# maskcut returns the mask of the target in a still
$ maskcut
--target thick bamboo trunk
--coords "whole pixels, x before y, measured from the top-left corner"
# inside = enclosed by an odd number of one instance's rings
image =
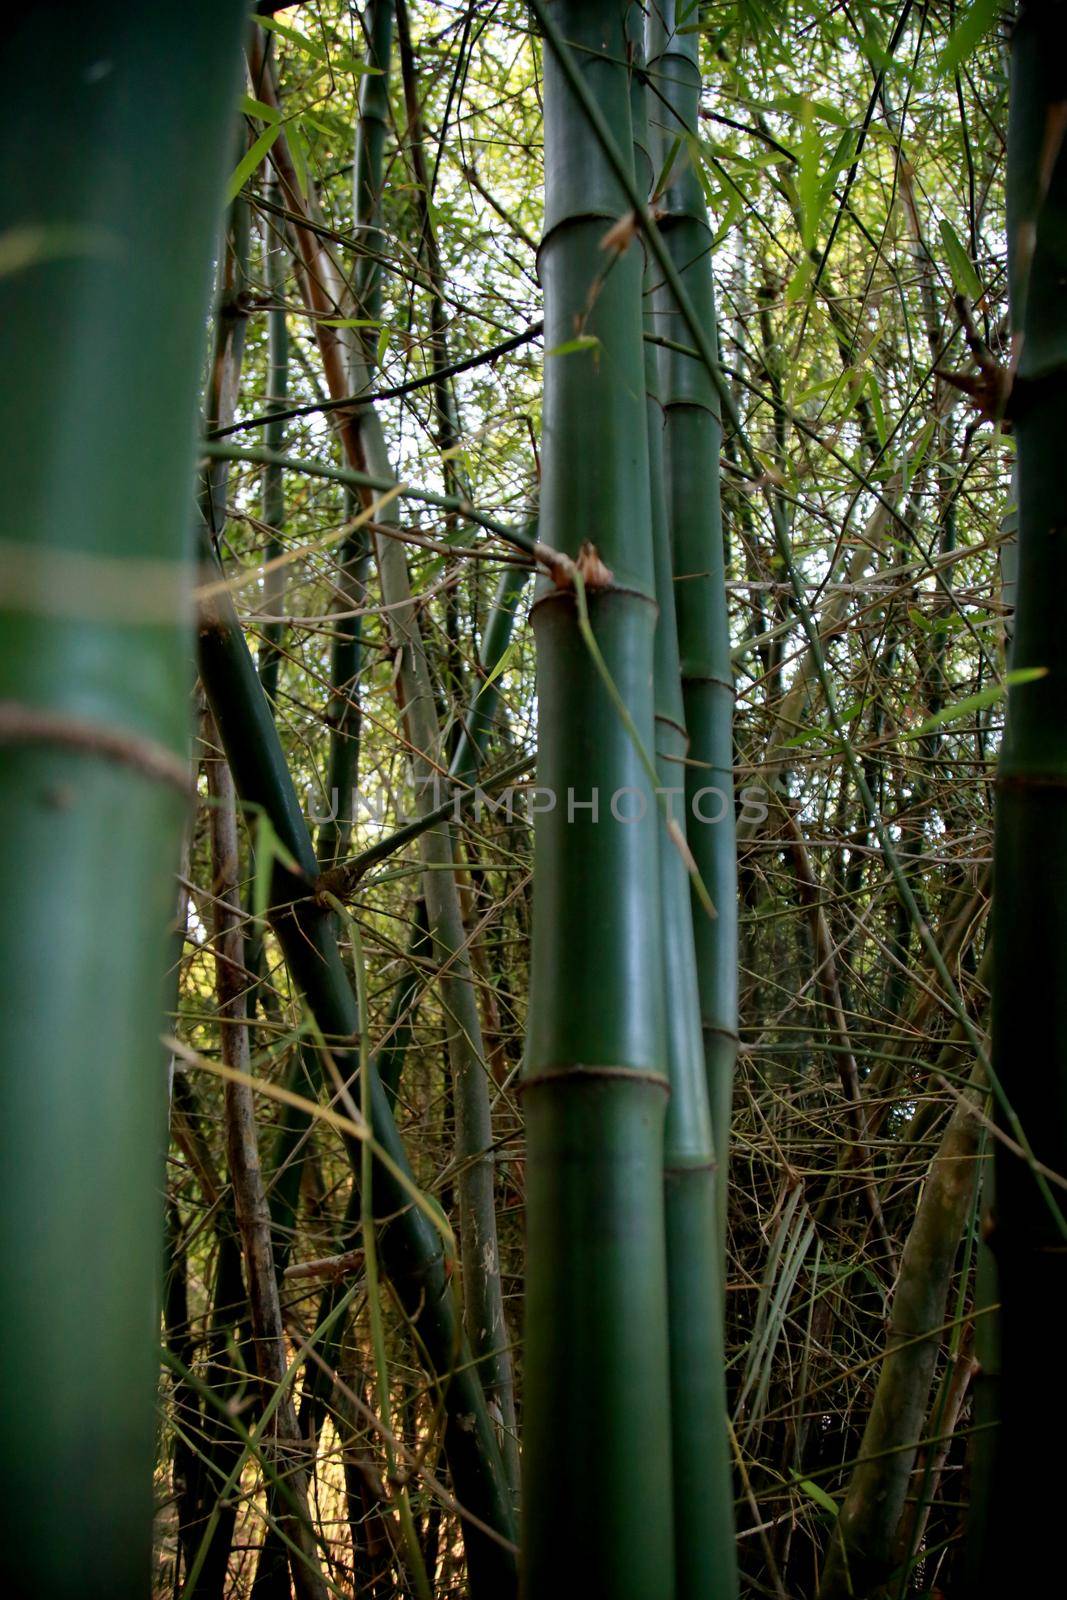
[[[574,589],[546,589],[537,600],[540,807],[535,826],[534,929],[524,1102],[527,1127],[527,1271],[524,1460],[524,1581],[527,1600],[602,1594],[621,1600],[655,1600],[674,1591],[663,1184],[663,1135],[667,1085],[662,1011],[656,806],[650,779],[583,637]],[[630,208],[552,46],[545,45],[546,219],[540,258],[547,350],[545,374],[541,537],[585,566],[589,620],[595,642],[647,753],[653,749],[654,591],[641,320],[642,256],[625,222]],[[551,15],[622,150],[632,148],[622,0],[552,4]]]
[[[1063,6],[1051,0],[1029,0],[1021,6],[1012,48],[1007,178],[1009,281],[1016,367],[1011,401],[1017,445],[1019,531],[1013,669],[1042,669],[1044,676],[1011,688],[997,783],[993,917],[993,1060],[1000,1126],[1016,1145],[995,1141],[996,1202],[991,1241],[999,1278],[1000,1412],[993,1486],[987,1509],[985,1577],[992,1593],[1062,1584],[1062,1494],[1043,1447],[1067,1431],[1067,1386],[1044,1358],[1043,1332],[1067,1301],[1067,1230],[1063,1190],[1038,1177],[1034,1159],[1061,1176],[1067,1172],[1067,717],[1067,631],[1063,627],[1062,598],[1067,589],[1067,547],[1063,501],[1063,442],[1067,434],[1067,301],[1063,288],[1067,264],[1067,152],[1064,147],[1067,23]],[[1031,1157],[1018,1154],[1019,1142],[1028,1144]]]
[[[200,344],[237,81],[241,5],[193,2],[176,13],[106,2],[92,9],[55,2],[20,8],[5,24],[2,177],[6,266],[0,281],[0,327],[7,520],[0,622],[0,856],[5,895],[0,970],[5,1100],[0,1168],[0,1472],[3,1512],[0,1579],[7,1594],[140,1598],[148,1589],[166,1066],[159,1046],[174,886],[187,788],[189,512]]]

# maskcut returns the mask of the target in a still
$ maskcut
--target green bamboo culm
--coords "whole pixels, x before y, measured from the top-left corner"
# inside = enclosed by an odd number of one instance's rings
[[[180,834],[188,804],[189,510],[201,345],[238,82],[243,5],[192,0],[177,12],[105,2],[93,8],[55,2],[20,8],[5,24],[5,104],[0,176],[6,203],[0,233],[0,351],[8,506],[0,594],[0,831],[5,910],[0,946],[4,1111],[0,1141],[0,1450],[3,1516],[0,1582],[8,1595],[139,1598],[148,1591],[166,1072],[159,1041]]]
[[[701,1595],[707,1600],[736,1600],[738,1582],[723,1338],[723,1292],[713,1140],[703,1045],[689,874],[685,851],[688,821],[683,803],[688,746],[678,649],[676,612],[663,457],[664,419],[656,345],[646,341],[645,360],[651,505],[658,617],[654,658],[655,747],[659,784],[670,802],[659,831],[667,1060],[671,1091],[666,1120],[664,1179],[668,1287],[675,1554],[677,1595]],[[644,14],[635,6],[628,21],[634,70],[632,97],[636,177],[650,188],[656,171],[649,148],[644,45]],[[658,274],[650,261],[645,270],[645,321],[653,332],[652,306]]]
[[[363,381],[369,384],[374,370],[382,305],[382,272],[383,236],[380,225],[385,144],[389,127],[389,86],[394,18],[394,0],[370,0],[365,15],[367,73],[361,79],[353,165],[353,207],[355,235],[362,252],[357,259],[354,276],[358,318],[373,325],[353,331],[350,370],[354,389]],[[321,867],[328,868],[348,853],[353,820],[352,793],[358,776],[361,730],[360,680],[363,658],[362,619],[358,614],[338,618],[331,649],[330,748],[326,792],[332,814],[319,828],[315,847]],[[340,552],[337,578],[338,610],[356,613],[364,605],[371,552],[366,530],[362,525],[345,538]],[[350,489],[346,491],[346,516],[352,518],[360,509],[359,497]]]
[[[694,895],[693,908],[702,1025],[716,1157],[720,1237],[725,1240],[729,1131],[738,1034],[737,999],[738,922],[732,726],[734,695],[727,610],[719,460],[722,438],[719,397],[705,364],[695,356],[664,349],[660,363],[661,394],[666,416],[664,448],[668,506],[673,552],[681,676],[689,750],[685,781],[689,841],[697,868],[717,913],[713,919]],[[687,25],[692,7],[669,0],[653,0],[648,26],[649,120],[654,137],[658,131],[661,231],[682,282],[711,340],[716,340],[716,316],[706,204],[691,148],[697,134],[700,87],[699,31]],[[665,285],[655,296],[659,335],[686,346],[690,341],[681,315]]]
[[[1062,131],[1067,88],[1065,7],[1050,0],[1022,4],[1013,37],[1006,182],[1010,305],[1017,362],[1010,402],[1017,442],[1018,564],[1012,669],[1040,669],[1044,675],[1011,687],[998,775],[994,850],[992,1031],[993,1067],[1000,1086],[998,1117],[1017,1148],[1020,1131],[1036,1160],[1059,1175],[1067,1171],[1067,655],[1060,601],[1067,587],[1067,520],[1063,500],[1062,445],[1067,432],[1067,160]],[[1067,1429],[1067,1384],[1040,1359],[1037,1333],[1067,1300],[1067,1240],[1064,1236],[1062,1190],[1041,1189],[1033,1165],[1000,1139],[995,1141],[995,1209],[990,1240],[997,1265],[1000,1305],[1000,1414],[987,1516],[984,1581],[990,1593],[1062,1585],[1061,1500],[1058,1476],[1040,1447]]]
[[[582,635],[579,602],[572,588],[542,588],[532,611],[538,652],[539,750],[531,987],[524,1096],[527,1139],[527,1253],[522,1564],[526,1600],[604,1594],[616,1600],[657,1600],[674,1592],[662,1139],[667,1092],[662,1001],[656,806],[649,777]],[[626,223],[630,208],[553,48],[544,49],[546,216],[539,265],[544,290],[546,346],[540,527],[543,540],[583,562],[590,629],[649,758],[653,747],[653,641],[656,622],[641,322],[642,253]],[[550,8],[574,67],[586,81],[622,149],[632,147],[623,0],[561,1]]]
[[[389,91],[395,5],[393,0],[368,0],[364,24],[367,42],[366,65],[370,69],[361,80],[353,168],[353,206],[357,242],[362,252],[357,261],[354,279],[359,316],[372,324],[380,320],[382,305],[382,262],[386,237],[381,226],[384,154],[390,121]],[[379,329],[373,326],[358,331],[368,382],[374,369]]]
[[[271,299],[268,338],[268,387],[270,412],[283,412],[288,401],[289,339],[285,302],[286,256],[285,239],[278,222],[268,212],[263,223],[266,234],[267,275]],[[262,470],[262,518],[268,530],[267,562],[275,561],[282,553],[281,534],[286,520],[283,469],[276,463],[268,463]],[[272,704],[276,697],[284,623],[269,620],[263,627],[257,663],[264,690]],[[274,567],[264,576],[263,607],[269,618],[279,615],[284,604],[285,576],[282,567]],[[265,443],[269,451],[284,454],[286,422],[274,415],[265,427]],[[281,192],[277,182],[270,184],[270,198],[275,206],[280,204]]]
[[[482,762],[500,700],[502,661],[510,647],[517,611],[531,574],[529,568],[509,565],[502,570],[479,648],[479,683],[465,717],[449,770],[452,778],[464,783],[473,783]]]

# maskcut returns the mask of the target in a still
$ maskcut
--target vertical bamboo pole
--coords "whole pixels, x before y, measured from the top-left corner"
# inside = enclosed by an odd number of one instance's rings
[[[8,525],[0,619],[0,863],[5,893],[0,955],[4,1103],[0,1151],[0,1472],[4,1513],[0,1576],[5,1593],[119,1599],[147,1592],[152,1504],[153,1401],[166,1085],[159,1040],[187,766],[189,515],[199,351],[237,81],[241,4],[193,1],[176,12],[104,2],[91,10],[58,2],[19,8],[5,24],[5,87],[0,173],[5,201],[0,329]]]
[[[616,1600],[649,1600],[674,1593],[663,1182],[663,1135],[667,1085],[662,1012],[656,805],[648,775],[588,648],[573,588],[548,589],[536,601],[533,614],[538,650],[539,752],[531,988],[524,1101],[527,1127],[527,1262],[523,1565],[527,1600],[605,1594]],[[544,55],[546,215],[539,263],[545,297],[545,372],[541,530],[544,540],[579,560],[587,576],[586,600],[594,641],[648,753],[653,746],[653,638],[656,620],[641,321],[642,256],[626,219],[631,209],[552,47]],[[550,13],[622,149],[631,145],[624,2],[559,0]]]
[[[459,739],[450,763],[450,776],[462,782],[473,783],[482,760],[499,704],[501,687],[499,672],[501,662],[510,645],[519,604],[530,577],[530,569],[510,564],[503,569],[483,631],[478,657],[479,683],[463,721]]]
[[[691,851],[718,915],[712,918],[694,897],[693,910],[705,1057],[718,1173],[719,1226],[724,1238],[729,1130],[737,1039],[737,896],[732,723],[734,694],[726,602],[719,468],[722,434],[719,399],[709,372],[698,358],[665,350],[661,363],[662,398],[666,414],[665,457],[685,719],[690,741],[685,783]],[[660,148],[666,156],[678,140],[663,195],[661,231],[681,280],[712,339],[717,336],[707,208],[688,142],[698,134],[699,32],[678,23],[674,0],[655,0],[649,23],[650,125],[661,130]],[[688,343],[684,323],[666,288],[656,297],[660,332],[680,344]]]
[[[267,273],[271,303],[268,337],[268,384],[269,410],[280,412],[285,409],[288,394],[289,338],[285,305],[286,262],[287,252],[280,226],[268,213],[264,221],[266,236]],[[263,467],[262,492],[262,516],[268,530],[267,560],[276,559],[281,553],[281,532],[285,519],[285,501],[283,469],[275,464]],[[263,640],[258,651],[258,668],[265,692],[272,703],[276,698],[281,642],[285,626],[279,622],[268,622],[263,628]],[[279,567],[269,572],[263,583],[263,607],[269,616],[279,614],[284,603],[285,587],[284,569]],[[273,417],[264,430],[267,449],[282,452],[285,441],[285,422]],[[271,185],[271,199],[276,205],[281,193],[276,183]]]
[[[375,324],[382,316],[382,236],[380,221],[383,180],[383,158],[389,120],[389,92],[394,10],[393,0],[370,0],[365,15],[367,73],[361,79],[353,167],[353,225],[358,244],[364,248],[354,271],[357,317]],[[361,729],[360,680],[363,655],[361,616],[340,618],[335,626],[331,656],[330,747],[326,792],[331,805],[336,795],[336,814],[319,827],[316,855],[325,869],[347,854],[354,819],[351,794],[358,778]],[[338,611],[358,610],[365,602],[371,548],[362,526],[346,538],[340,552],[337,579]],[[353,389],[370,380],[379,330],[375,326],[353,331],[351,372]],[[358,508],[358,496],[346,492],[346,515],[353,516]]]
[[[659,607],[654,657],[656,763],[659,783],[668,800],[668,819],[661,819],[658,836],[663,936],[663,974],[668,1072],[671,1088],[666,1120],[664,1181],[668,1285],[674,1521],[677,1594],[715,1600],[735,1600],[738,1582],[723,1340],[723,1289],[711,1115],[704,1056],[690,881],[685,853],[689,821],[685,808],[686,761],[689,747],[681,677],[663,455],[665,425],[655,344],[645,343],[649,464],[656,592]],[[636,176],[648,189],[657,168],[649,149],[643,13],[635,7],[628,19],[634,65],[632,96]],[[645,322],[653,330],[652,299],[657,276],[654,264],[645,265]]]
[[[1067,635],[1060,610],[1067,574],[1062,462],[1067,426],[1067,307],[1063,287],[1067,264],[1067,153],[1064,138],[1067,92],[1063,63],[1067,31],[1062,7],[1049,0],[1024,0],[1012,44],[1007,170],[1009,285],[1016,365],[1011,400],[1017,444],[1018,498],[1018,564],[1012,668],[1041,670],[1044,676],[1012,687],[998,772],[994,854],[992,1034],[1001,1126],[1017,1147],[995,1141],[995,1209],[990,1240],[998,1269],[1000,1308],[1000,1417],[986,1533],[986,1582],[991,1592],[1045,1588],[1062,1582],[1061,1501],[1058,1477],[1042,1447],[1067,1429],[1067,1386],[1041,1357],[1043,1331],[1067,1299],[1067,1246],[1063,1192],[1039,1181],[1033,1158],[1058,1174],[1067,1173],[1067,718]],[[1033,1160],[1018,1154],[1020,1140],[1028,1143]]]

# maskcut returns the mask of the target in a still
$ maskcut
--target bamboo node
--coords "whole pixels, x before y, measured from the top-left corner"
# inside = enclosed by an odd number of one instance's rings
[[[577,570],[581,577],[586,589],[606,589],[614,583],[614,574],[601,559],[595,545],[587,539],[582,544],[576,564]]]
[[[670,1092],[669,1079],[661,1073],[619,1066],[577,1064],[544,1071],[520,1080],[516,1087],[518,1094],[523,1094],[535,1088],[550,1085],[574,1085],[606,1080],[645,1084]]]
[[[142,735],[11,700],[0,701],[0,744],[26,744],[57,745],[129,767],[143,777],[177,788],[186,799],[195,796],[195,791],[187,764],[163,744]]]
[[[630,210],[616,221],[600,239],[600,250],[612,251],[621,256],[628,248],[639,230],[639,220],[635,210]]]
[[[580,577],[585,590],[600,590],[610,588],[614,582],[614,573],[601,559],[594,543],[586,539],[582,545],[576,560],[540,542],[535,547],[534,556],[546,568],[557,590],[563,591],[574,590],[576,586],[576,577]]]

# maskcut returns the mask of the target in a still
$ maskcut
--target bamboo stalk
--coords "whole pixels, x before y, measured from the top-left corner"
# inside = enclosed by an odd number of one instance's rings
[[[732,730],[734,692],[725,591],[725,565],[719,475],[722,430],[719,402],[710,376],[700,360],[668,349],[661,355],[660,378],[665,415],[664,454],[674,567],[681,679],[689,746],[685,777],[685,799],[693,857],[717,913],[712,920],[694,895],[693,913],[704,1050],[718,1178],[718,1221],[725,1242],[729,1131],[737,1040],[737,893]],[[650,124],[663,159],[679,140],[660,201],[662,238],[712,341],[717,339],[707,208],[688,142],[697,133],[700,80],[697,31],[678,25],[674,0],[656,0],[648,25]],[[656,293],[656,321],[661,333],[676,341],[685,329],[669,288]]]
[[[901,1587],[907,1583],[911,1569],[921,1550],[930,1515],[951,1450],[957,1438],[957,1430],[979,1366],[973,1352],[974,1328],[972,1323],[964,1329],[958,1352],[951,1360],[944,1378],[941,1394],[931,1414],[932,1421],[928,1430],[938,1443],[926,1446],[918,1459],[917,1467],[922,1469],[919,1492],[907,1505],[899,1527],[894,1560]]]
[[[1042,670],[1043,677],[1011,687],[998,771],[994,856],[992,1030],[993,1069],[1000,1086],[998,1125],[1017,1145],[1025,1138],[1032,1156],[1024,1161],[999,1138],[994,1153],[996,1197],[991,1239],[999,1279],[1000,1413],[985,1541],[986,1580],[992,1589],[1040,1587],[1059,1581],[1061,1508],[1056,1475],[1038,1454],[1041,1441],[1060,1437],[1067,1428],[1067,1386],[1036,1357],[1049,1312],[1067,1301],[1067,1230],[1059,1201],[1038,1180],[1032,1160],[1067,1174],[1067,726],[1063,711],[1067,672],[1067,636],[1060,609],[1067,578],[1062,499],[1063,440],[1067,433],[1067,392],[1063,364],[1067,325],[1062,242],[1067,221],[1067,153],[1064,149],[1063,11],[1048,0],[1023,0],[1013,38],[1006,184],[1009,283],[1015,364],[1010,402],[1017,445],[1018,499],[1018,563],[1012,668]]]
[[[390,65],[394,7],[391,0],[370,0],[364,23],[367,36],[366,73],[361,81],[353,167],[353,228],[367,252],[358,261],[354,278],[357,317],[375,324],[380,320],[382,307],[380,214],[383,179],[383,153],[388,130]],[[338,811],[319,827],[317,854],[323,869],[336,864],[348,851],[353,819],[346,810],[358,774],[361,715],[359,681],[362,664],[362,617],[355,615],[336,622],[331,652],[331,700],[328,712],[330,740],[326,794],[338,796]],[[337,577],[338,610],[357,611],[364,605],[371,552],[364,527],[359,527],[347,537],[340,553]],[[369,378],[377,328],[353,330],[353,380],[361,381],[361,371]],[[358,506],[356,492],[346,490],[346,515],[351,516]]]
[[[927,1411],[950,1285],[964,1224],[973,1203],[979,1166],[980,1121],[974,1113],[984,1094],[981,1070],[976,1067],[968,1088],[952,1114],[930,1168],[902,1256],[895,1286],[886,1351],[855,1467],[833,1531],[820,1582],[819,1600],[839,1600],[868,1593],[890,1576],[896,1555],[898,1531]]]
[[[532,611],[538,648],[539,784],[556,802],[536,817],[532,967],[524,1096],[527,1131],[527,1248],[523,1574],[527,1600],[602,1594],[625,1600],[673,1593],[669,1372],[663,1176],[663,1136],[666,1092],[655,802],[645,766],[589,651],[593,643],[647,753],[653,748],[653,640],[656,616],[645,412],[641,308],[642,261],[627,222],[630,208],[553,48],[544,52],[546,214],[539,263],[545,302],[546,356],[540,533],[591,574],[587,590],[543,589]],[[570,57],[624,150],[632,149],[623,2],[561,0],[549,9]]]
[[[272,304],[269,316],[268,351],[268,393],[271,413],[284,411],[288,398],[289,341],[285,304],[286,254],[284,238],[272,237],[270,215],[263,221],[266,237],[267,275]],[[273,460],[262,468],[262,518],[270,532],[266,552],[267,571],[263,587],[263,609],[269,615],[280,615],[284,604],[285,572],[283,565],[270,566],[282,552],[281,535],[286,516],[283,470]],[[268,698],[272,703],[276,697],[281,643],[284,627],[279,621],[264,624],[257,665]],[[275,455],[283,454],[285,445],[285,423],[273,414],[265,429],[265,447]],[[277,184],[271,186],[277,199]]]
[[[655,743],[659,784],[673,798],[667,818],[661,819],[658,840],[663,948],[663,988],[670,1095],[665,1127],[664,1188],[668,1282],[674,1530],[677,1594],[734,1600],[738,1592],[730,1439],[728,1431],[724,1342],[724,1286],[720,1255],[716,1166],[701,1025],[700,998],[686,850],[689,821],[684,805],[685,763],[689,748],[681,675],[664,465],[664,421],[656,346],[646,340],[644,349],[652,530],[658,615],[654,649]],[[635,7],[628,20],[633,62],[631,102],[636,170],[650,188],[657,167],[649,151],[648,118],[660,105],[645,86],[643,13]],[[651,326],[655,272],[645,265],[645,323]]]
[[[472,782],[483,755],[499,695],[497,668],[509,644],[517,603],[528,575],[524,570],[508,567],[501,575],[497,598],[486,625],[479,654],[480,668],[484,675],[464,723],[462,736],[451,765],[451,775]],[[423,978],[419,968],[434,952],[423,898],[416,905],[415,922],[404,969],[396,987],[385,1031],[385,1042],[378,1050],[376,1066],[389,1103],[394,1107]],[[363,1249],[347,1251],[325,1261],[299,1264],[286,1269],[286,1278],[327,1273],[335,1278],[362,1265]],[[331,878],[359,864],[346,863],[319,878],[320,891],[344,893],[343,884],[335,889]],[[337,1299],[336,1281],[321,1301],[316,1323],[324,1322]],[[339,1355],[341,1327],[320,1356],[327,1367]],[[343,1233],[359,1219],[358,1194],[349,1203]],[[425,817],[408,829],[406,837],[417,838],[419,829],[427,824]],[[369,1495],[365,1483],[360,1490],[353,1478],[349,1492],[356,1488],[364,1503]],[[429,814],[432,820],[443,820],[453,803],[449,801],[439,817]],[[399,841],[394,835],[393,848],[399,848]]]
[[[171,1472],[178,1499],[178,1538],[189,1594],[197,1600],[222,1600],[236,1520],[236,1505],[218,1505],[218,1485],[226,1479],[240,1453],[240,1440],[224,1419],[227,1406],[239,1405],[245,1387],[244,1360],[233,1362],[233,1344],[245,1351],[248,1342],[247,1301],[242,1278],[240,1241],[231,1192],[217,1174],[202,1122],[208,1122],[185,1072],[175,1074],[171,1133],[184,1154],[214,1215],[216,1262],[204,1355],[204,1380],[201,1390],[176,1375],[173,1396],[177,1426]],[[167,1345],[188,1370],[194,1343],[165,1300],[164,1308]],[[199,1565],[199,1577],[189,1588],[188,1575]],[[208,1392],[220,1403],[204,1404]]]
[[[188,499],[203,325],[237,83],[241,5],[195,1],[175,14],[107,2],[92,11],[60,2],[21,8],[5,25],[2,175],[6,261],[0,281],[0,330],[8,549],[0,614],[0,844],[5,900],[0,966],[5,1102],[0,1169],[0,1463],[4,1516],[0,1579],[9,1594],[139,1597],[148,1589],[166,1075],[159,1045],[176,867],[188,794]],[[85,574],[128,603],[102,611],[87,596]]]

